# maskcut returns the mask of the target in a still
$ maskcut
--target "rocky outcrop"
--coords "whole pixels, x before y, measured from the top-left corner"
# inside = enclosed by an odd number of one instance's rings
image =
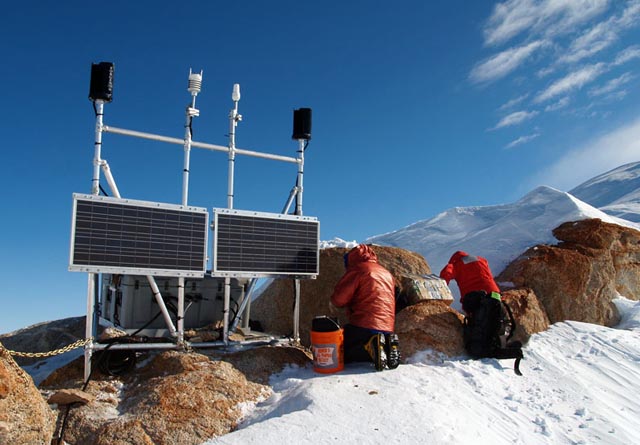
[[[463,315],[450,307],[447,301],[431,300],[425,300],[408,307],[397,314],[396,321],[396,332],[399,337],[403,356],[407,358],[419,351],[430,349],[451,357],[465,354],[463,339]],[[533,291],[529,289],[505,291],[502,296],[504,302],[508,304],[516,321],[516,330],[512,339],[526,343],[532,334],[546,330],[549,326],[549,320],[544,310],[540,305]]]
[[[347,320],[343,310],[337,310],[332,313],[329,303],[335,286],[345,272],[343,257],[350,249],[344,248],[328,248],[320,251],[320,273],[316,280],[301,280],[300,329],[301,343],[306,346],[310,346],[310,329],[313,318],[320,315],[333,315],[338,317],[341,324],[346,324]],[[251,312],[251,319],[259,322],[265,332],[283,335],[291,335],[293,322],[294,288],[292,279],[277,279],[252,303]],[[402,249],[393,247],[372,246],[381,264],[393,274],[398,284],[402,286],[404,276],[429,274],[431,271],[425,259],[419,254]]]
[[[603,222],[599,218],[565,223],[554,229],[553,235],[562,242],[555,246],[541,245],[529,249],[505,269],[498,277],[499,282],[515,287],[526,287],[532,289],[544,308],[551,322],[570,320],[613,326],[619,321],[619,314],[612,300],[620,294],[630,299],[640,300],[640,231]]]
[[[464,347],[462,337],[462,315],[450,307],[451,300],[421,300],[397,313],[395,330],[399,337],[403,358],[407,358],[419,350],[428,349],[451,356],[464,354]],[[313,319],[316,315],[337,315],[342,326],[348,321],[342,309],[330,314],[330,297],[335,286],[344,273],[343,256],[348,250],[344,248],[322,249],[320,257],[320,274],[317,280],[307,280],[302,282],[300,323],[301,341],[304,345],[310,345],[310,327]],[[292,280],[277,280],[256,301],[252,307],[252,319],[257,319],[267,332],[285,335],[290,335],[292,324],[293,292]],[[513,310],[518,327],[514,338],[526,343],[531,334],[547,329],[549,323],[548,318],[531,289],[505,292],[505,299]],[[392,272],[403,293],[410,293],[411,289],[406,288],[414,285],[416,276],[430,274],[430,268],[422,256],[400,248],[373,246],[381,264]]]
[[[526,288],[507,290],[502,292],[502,299],[510,308],[516,321],[516,328],[512,340],[517,340],[525,344],[529,339],[532,334],[544,331],[549,327],[550,323],[546,312],[539,302],[534,292],[530,289]]]
[[[144,364],[129,374],[118,377],[104,376],[97,369],[85,391],[93,397],[85,405],[73,407],[70,412],[63,440],[70,445],[83,444],[194,444],[199,444],[232,431],[242,417],[242,404],[257,402],[271,393],[269,387],[264,385],[271,374],[281,371],[288,364],[306,365],[311,360],[301,349],[283,346],[254,348],[228,355],[217,352],[210,356],[194,352],[167,351],[160,353],[144,353]],[[80,359],[57,371],[41,384],[42,391],[82,386],[82,360]],[[61,417],[65,410],[60,408]]]
[[[3,346],[0,345],[0,444],[44,444],[49,445],[55,429],[55,415],[36,387],[31,377],[19,367]]]
[[[84,338],[85,328],[85,317],[72,317],[58,320],[40,323],[6,334],[0,335],[0,342],[8,349],[23,352],[45,352],[55,350],[64,347],[73,343],[77,340]],[[41,358],[17,357],[15,359],[20,366],[26,366],[31,365],[42,360]]]
[[[396,321],[396,331],[398,335],[403,358],[407,358],[419,351],[430,349],[451,356],[457,356],[465,353],[462,334],[462,316],[445,302],[438,300],[424,300],[406,308],[397,314]]]

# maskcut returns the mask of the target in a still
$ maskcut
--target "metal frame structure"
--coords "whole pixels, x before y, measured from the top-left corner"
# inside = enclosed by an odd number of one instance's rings
[[[191,94],[191,101],[186,110],[185,136],[181,139],[104,125],[104,105],[111,100],[111,92],[105,97],[89,97],[93,100],[96,113],[92,184],[91,195],[99,195],[101,170],[115,199],[122,197],[106,160],[102,159],[102,142],[104,133],[117,134],[168,143],[182,145],[184,152],[182,198],[181,207],[186,208],[188,204],[190,152],[193,147],[214,151],[226,152],[228,156],[228,174],[227,203],[228,209],[233,209],[235,156],[242,155],[290,163],[297,165],[297,181],[282,212],[287,214],[294,197],[296,198],[295,214],[302,217],[302,206],[305,139],[298,139],[297,157],[290,157],[236,148],[235,141],[236,128],[242,117],[238,112],[238,105],[240,98],[240,85],[235,83],[232,95],[233,107],[229,114],[229,143],[227,147],[192,140],[191,125],[193,118],[199,116],[199,111],[196,107],[196,98],[201,89],[202,75],[190,71],[188,89]],[[131,350],[154,349],[180,349],[191,346],[198,347],[225,346],[229,345],[229,316],[231,277],[225,276],[223,333],[221,341],[189,344],[184,338],[184,291],[185,273],[176,274],[179,280],[178,289],[177,326],[173,324],[158,287],[152,274],[146,276],[155,298],[160,308],[171,336],[175,338],[175,342],[134,344],[114,344],[106,345],[93,341],[97,333],[98,318],[97,316],[99,287],[98,272],[93,269],[88,271],[87,292],[87,311],[85,337],[90,340],[85,347],[84,359],[85,379],[88,379],[91,372],[91,359],[93,352],[106,349],[126,349]],[[293,313],[293,341],[299,342],[300,277],[295,277],[295,301]],[[251,296],[255,283],[254,279],[249,285],[239,314],[244,311],[248,318]],[[239,321],[238,316],[231,329],[236,328]],[[93,91],[93,66],[92,68],[92,93]],[[113,65],[111,64],[111,77],[113,73]],[[244,320],[244,324],[248,325],[248,320]]]

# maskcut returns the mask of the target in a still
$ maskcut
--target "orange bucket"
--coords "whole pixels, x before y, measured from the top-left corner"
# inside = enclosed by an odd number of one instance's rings
[[[335,321],[333,326],[327,327],[327,317],[316,317],[313,321],[313,326],[311,332],[311,342],[314,366],[314,371],[321,373],[332,373],[340,371],[344,368],[343,331]],[[323,332],[313,329],[321,329]],[[327,331],[329,329],[333,330]]]

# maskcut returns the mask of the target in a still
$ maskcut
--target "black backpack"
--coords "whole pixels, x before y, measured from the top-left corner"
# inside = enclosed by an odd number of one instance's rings
[[[523,356],[521,343],[517,341],[509,341],[515,332],[516,324],[512,312],[507,304],[502,301],[492,297],[482,290],[465,295],[463,308],[467,314],[464,320],[463,334],[465,349],[473,358],[482,358],[486,357],[502,359],[515,359],[514,370],[517,375],[522,375],[519,369],[519,364]]]

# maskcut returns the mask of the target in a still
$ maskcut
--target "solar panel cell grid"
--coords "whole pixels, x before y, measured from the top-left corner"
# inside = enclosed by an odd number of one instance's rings
[[[216,224],[215,270],[222,272],[233,272],[313,275],[318,273],[318,224],[316,220],[295,220],[279,218],[272,218],[238,214],[218,214]]]
[[[85,200],[77,198],[75,213],[75,230],[73,235],[72,256],[72,266],[114,267],[136,269],[150,269],[205,272],[206,264],[206,237],[208,213],[164,208],[151,208],[141,205],[105,200]]]

